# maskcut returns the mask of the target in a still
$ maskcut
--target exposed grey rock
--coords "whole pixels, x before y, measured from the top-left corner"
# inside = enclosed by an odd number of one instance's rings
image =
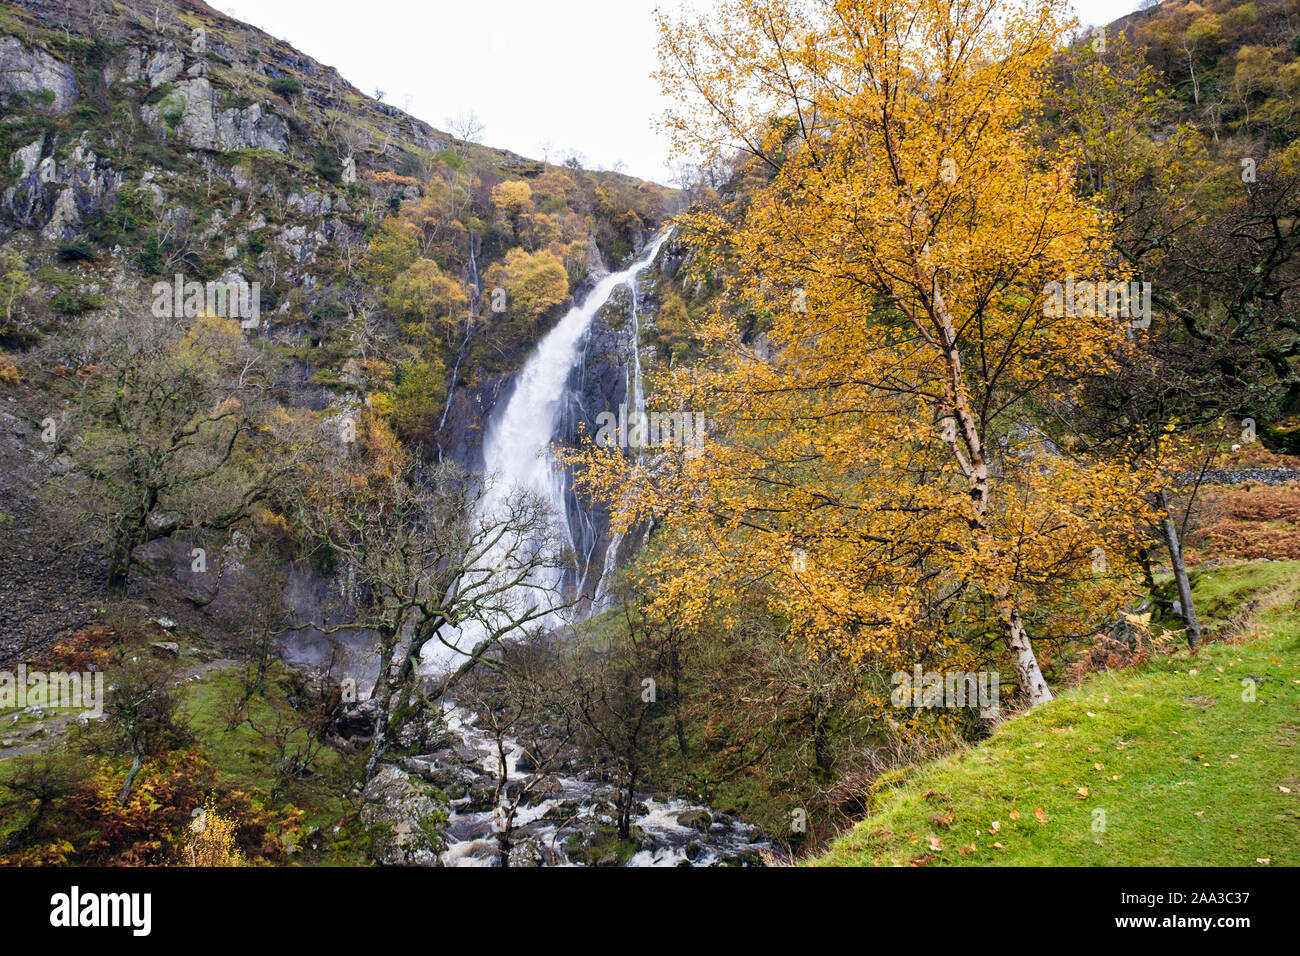
[[[102,209],[107,200],[122,184],[122,175],[105,160],[99,157],[83,141],[77,144],[65,160],[60,161],[53,155],[44,155],[46,140],[40,139],[17,150],[10,159],[10,168],[22,170],[17,185],[6,190],[0,200],[2,211],[21,226],[41,229],[43,238],[56,241],[81,235],[87,218]]]
[[[712,818],[706,810],[700,809],[696,809],[680,813],[675,820],[679,826],[707,831],[712,822]]]
[[[263,149],[283,153],[288,150],[288,128],[280,117],[265,110],[260,103],[240,109],[219,110],[216,97],[208,80],[201,77],[177,82],[168,99],[180,98],[184,102],[183,111],[175,133],[179,141],[192,148],[210,150]],[[155,127],[161,124],[165,101],[142,108],[142,116]]]
[[[388,865],[436,865],[439,846],[435,828],[447,812],[447,805],[436,799],[430,788],[418,785],[405,772],[391,765],[383,765],[364,790],[361,818],[366,827],[377,828],[374,851],[376,862]]]
[[[82,224],[80,215],[77,209],[75,194],[70,190],[64,190],[57,194],[53,207],[50,220],[46,227],[42,232],[43,237],[47,239],[56,240],[65,236],[72,236],[78,233]]]
[[[331,196],[315,190],[302,194],[291,194],[286,201],[286,205],[299,211],[312,215],[321,216],[328,215],[332,208]]]
[[[4,213],[22,226],[35,227],[48,221],[54,198],[43,176],[48,174],[48,168],[41,158],[46,142],[44,137],[16,151],[10,159],[10,168],[21,171],[17,185],[6,189],[0,200]]]
[[[164,50],[156,53],[150,60],[144,71],[151,88],[155,88],[165,83],[171,83],[179,77],[184,67],[184,60],[181,54],[174,50]]]
[[[23,95],[49,89],[55,97],[50,107],[55,113],[64,114],[73,108],[79,97],[75,74],[68,65],[42,50],[29,49],[15,36],[0,37],[0,93]]]
[[[38,168],[41,162],[44,144],[44,136],[15,151],[10,161],[10,168],[16,171],[20,176],[29,174]]]
[[[130,46],[125,49],[119,58],[114,60],[105,67],[104,76],[107,85],[113,86],[119,83],[134,83],[142,79],[144,75],[144,64],[145,51],[135,46]]]
[[[264,111],[261,105],[255,104],[242,110],[228,109],[220,114],[217,134],[220,149],[259,148],[283,153],[288,151],[288,129],[278,115]]]
[[[1178,481],[1179,485],[1192,485],[1199,481],[1204,484],[1240,484],[1249,483],[1269,485],[1276,485],[1300,481],[1300,470],[1285,468],[1240,468],[1238,469],[1226,469],[1208,470],[1202,476],[1195,473],[1187,473],[1179,476]]]

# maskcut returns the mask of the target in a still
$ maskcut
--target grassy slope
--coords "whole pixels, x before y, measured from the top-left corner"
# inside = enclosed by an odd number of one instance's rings
[[[305,810],[305,824],[329,832],[348,812],[339,794],[350,783],[348,759],[329,746],[320,746],[313,776],[287,783],[275,774],[276,752],[271,737],[284,726],[290,712],[284,688],[279,684],[280,671],[276,667],[267,678],[267,698],[255,696],[248,702],[246,714],[252,720],[229,730],[227,717],[232,701],[241,697],[241,669],[230,668],[210,673],[201,680],[187,685],[182,707],[190,730],[194,733],[197,743],[207,752],[227,783],[253,793],[259,803],[269,807],[291,804]],[[288,733],[289,751],[305,746],[306,732],[296,728]]]
[[[1050,703],[1007,721],[983,744],[911,770],[879,799],[879,810],[835,842],[824,856],[808,861],[813,865],[1254,865],[1263,858],[1273,865],[1300,865],[1300,561],[1218,567],[1200,576],[1195,588],[1203,614],[1229,639],[1209,644],[1194,658],[1185,648],[1134,670],[1096,674]],[[1257,681],[1257,701],[1243,702],[1244,678]],[[1095,810],[1105,810],[1105,831],[1094,831]]]
[[[218,770],[221,788],[246,791],[255,806],[281,814],[301,810],[300,826],[317,831],[295,859],[305,863],[360,865],[367,863],[368,836],[355,820],[355,807],[345,796],[359,775],[359,757],[344,755],[327,745],[317,747],[311,774],[290,779],[277,773],[276,735],[283,735],[289,755],[299,751],[307,744],[307,732],[294,724],[285,668],[274,663],[267,676],[265,695],[251,697],[242,713],[249,719],[230,729],[228,716],[234,702],[242,697],[242,668],[221,659],[208,666],[212,652],[195,654],[182,650],[181,669],[202,671],[179,682],[179,721],[193,733],[195,743]],[[33,744],[52,752],[75,750],[80,731],[73,729],[69,739],[65,713],[48,707],[45,721],[23,715],[11,724],[15,711],[0,711],[0,738],[14,738],[17,748]],[[27,741],[17,729],[42,722],[49,732]],[[95,750],[95,756],[110,759],[119,775],[124,775],[129,761],[119,755],[110,757]],[[0,780],[14,755],[0,749]],[[143,780],[147,780],[153,764],[147,762]]]

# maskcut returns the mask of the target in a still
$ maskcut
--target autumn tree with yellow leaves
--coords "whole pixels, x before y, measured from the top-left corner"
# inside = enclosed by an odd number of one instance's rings
[[[384,302],[389,311],[403,323],[403,330],[415,343],[433,339],[439,343],[451,343],[457,330],[466,320],[470,297],[466,284],[445,273],[434,260],[420,258],[415,260],[402,272],[395,277],[385,294]]]
[[[195,867],[238,867],[247,865],[246,860],[236,841],[238,825],[236,820],[221,813],[210,796],[203,806],[194,811],[189,830],[187,849],[189,865]]]
[[[730,207],[695,207],[681,225],[695,267],[729,277],[723,304],[700,332],[708,357],[674,372],[658,393],[665,406],[707,414],[711,431],[704,454],[682,447],[638,463],[612,449],[587,448],[580,480],[584,490],[615,505],[615,526],[655,519],[659,541],[644,565],[660,605],[699,622],[758,587],[798,641],[881,671],[942,664],[955,669],[1008,657],[1028,704],[1051,699],[1031,634],[1054,640],[1094,633],[1139,587],[1133,544],[1145,531],[1148,507],[1141,494],[1154,463],[1090,459],[1043,427],[1052,407],[1078,399],[1080,382],[1100,373],[1133,332],[1109,304],[1048,302],[1052,283],[1126,280],[1099,209],[1077,197],[1072,157],[1041,150],[1030,127],[1047,61],[1067,30],[1062,5],[1052,0],[856,0],[792,4],[778,0],[728,0],[702,21],[661,21],[661,78],[667,91],[686,91],[665,122],[679,149],[709,166],[734,154],[746,187]]]

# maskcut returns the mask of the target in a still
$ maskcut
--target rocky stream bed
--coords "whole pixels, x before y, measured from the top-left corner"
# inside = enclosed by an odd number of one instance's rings
[[[667,795],[642,794],[636,806],[629,840],[616,839],[616,787],[609,782],[579,773],[573,776],[535,771],[522,747],[512,741],[506,744],[507,780],[498,800],[499,763],[496,737],[478,726],[474,713],[449,703],[420,737],[418,752],[386,763],[366,788],[364,816],[369,824],[387,824],[392,838],[380,853],[380,862],[397,865],[468,866],[618,865],[652,866],[760,865],[770,844],[758,829],[731,814]]]

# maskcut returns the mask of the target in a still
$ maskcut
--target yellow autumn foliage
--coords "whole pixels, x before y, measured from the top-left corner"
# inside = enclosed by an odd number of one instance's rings
[[[1150,459],[1088,456],[1055,439],[1056,411],[1079,400],[1082,382],[1107,372],[1132,331],[1111,313],[1056,314],[1044,305],[1051,282],[1129,279],[1110,249],[1109,222],[1075,192],[1072,159],[1042,152],[1030,129],[1048,59],[1067,25],[1055,0],[846,0],[809,7],[772,0],[726,0],[704,21],[661,21],[661,80],[683,100],[666,122],[680,149],[710,161],[741,149],[746,205],[693,211],[680,224],[697,265],[729,276],[722,305],[698,333],[708,356],[674,372],[659,392],[662,407],[708,415],[710,436],[702,455],[681,447],[637,462],[613,449],[586,448],[579,480],[584,491],[611,504],[618,528],[654,519],[658,545],[642,570],[658,606],[687,625],[701,623],[759,588],[802,645],[886,670],[933,662],[964,668],[1006,657],[1031,701],[1048,696],[1029,635],[1049,643],[1087,634],[1114,615],[1141,583],[1136,553],[1151,513],[1145,494],[1160,463]]]
[[[195,814],[191,822],[187,848],[190,865],[194,867],[238,867],[247,865],[244,855],[236,843],[237,822],[218,811],[213,800],[209,799]]]

